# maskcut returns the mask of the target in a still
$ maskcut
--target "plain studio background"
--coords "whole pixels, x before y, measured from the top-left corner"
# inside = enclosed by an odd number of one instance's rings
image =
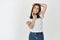
[[[29,29],[25,23],[26,21],[26,17],[28,17],[31,11],[32,5],[35,1],[36,2],[42,3],[40,2],[48,4],[47,5],[47,9],[45,14],[44,21],[43,20],[44,24],[43,22],[44,32],[44,36],[45,38],[43,39],[48,40],[60,40],[59,36],[60,38],[60,30],[59,32],[60,28],[60,0],[36,0],[38,1],[34,0],[0,0],[0,40],[28,40],[29,33]]]

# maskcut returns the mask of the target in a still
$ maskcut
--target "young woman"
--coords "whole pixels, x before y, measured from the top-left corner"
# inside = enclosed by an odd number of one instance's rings
[[[26,23],[30,29],[29,40],[44,40],[43,27],[43,20],[45,12],[47,8],[47,4],[39,3],[41,4],[37,3],[34,3],[31,11],[30,17],[29,17],[31,21],[27,21]],[[41,9],[42,9],[42,10],[41,11]]]

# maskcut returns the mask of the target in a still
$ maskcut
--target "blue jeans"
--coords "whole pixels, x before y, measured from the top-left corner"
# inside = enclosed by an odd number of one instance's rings
[[[38,34],[36,34],[32,32],[30,32],[29,36],[29,40],[44,40],[44,37],[43,32],[42,32]]]

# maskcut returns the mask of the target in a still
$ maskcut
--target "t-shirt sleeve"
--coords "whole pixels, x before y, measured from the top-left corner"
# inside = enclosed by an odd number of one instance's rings
[[[26,20],[27,21],[32,21],[32,18],[31,20],[28,16]]]

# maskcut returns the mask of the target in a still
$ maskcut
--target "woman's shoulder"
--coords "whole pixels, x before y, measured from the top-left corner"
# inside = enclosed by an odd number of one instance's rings
[[[26,21],[32,21],[32,20],[29,16],[28,18],[27,16]]]

